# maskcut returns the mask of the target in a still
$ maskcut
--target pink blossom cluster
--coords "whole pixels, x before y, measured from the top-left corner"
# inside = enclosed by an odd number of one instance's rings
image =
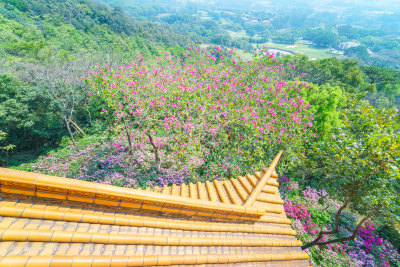
[[[299,95],[299,91],[308,86],[297,77],[293,83],[286,80],[292,77],[293,64],[287,65],[278,63],[274,55],[267,50],[261,50],[263,56],[252,61],[245,61],[238,59],[233,62],[231,58],[235,53],[234,47],[225,56],[219,47],[205,48],[197,44],[189,47],[182,57],[166,53],[155,60],[146,60],[140,55],[133,63],[114,69],[107,65],[87,72],[86,81],[91,89],[92,106],[101,111],[100,116],[108,117],[112,127],[132,127],[147,135],[150,131],[157,141],[158,137],[166,134],[170,137],[164,147],[182,157],[192,150],[205,154],[203,143],[207,142],[216,145],[223,141],[227,146],[237,144],[256,144],[260,146],[272,146],[276,144],[292,144],[303,141],[312,136],[312,125],[313,115],[310,111],[310,105]]]

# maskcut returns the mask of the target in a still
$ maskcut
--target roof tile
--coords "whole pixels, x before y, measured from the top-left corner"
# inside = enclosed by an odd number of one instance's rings
[[[276,173],[270,170],[271,178],[260,182],[267,170],[235,179],[176,186],[176,185],[140,190],[121,188],[108,185],[0,168],[0,182],[1,186],[0,213],[3,219],[0,223],[0,256],[0,266],[146,266],[169,265],[205,265],[239,263],[248,264],[263,261],[266,265],[285,262],[294,266],[307,266],[307,255],[300,250],[301,242],[294,237],[296,233],[290,227],[290,221],[283,212],[282,201],[277,190]],[[254,194],[254,205],[243,205]],[[274,171],[274,163],[269,168]]]

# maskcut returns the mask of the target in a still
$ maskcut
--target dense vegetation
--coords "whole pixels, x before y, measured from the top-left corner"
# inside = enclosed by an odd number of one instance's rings
[[[400,153],[399,114],[397,108],[380,109],[370,106],[365,98],[363,74],[355,62],[337,62],[336,69],[345,68],[332,76],[328,72],[322,77],[315,76],[314,83],[306,83],[313,79],[295,65],[298,58],[287,57],[278,59],[266,50],[252,61],[244,61],[235,55],[234,48],[226,53],[217,47],[199,44],[191,47],[181,56],[174,56],[167,52],[161,57],[145,59],[141,54],[130,64],[115,68],[105,65],[86,72],[84,79],[88,85],[88,104],[96,134],[82,139],[77,144],[71,141],[63,144],[64,148],[18,168],[128,187],[143,187],[176,184],[242,175],[260,168],[282,149],[286,152],[278,168],[298,182],[298,188],[311,187],[329,194],[336,204],[324,212],[324,218],[312,218],[311,223],[302,217],[298,217],[299,238],[308,243],[303,248],[311,253],[316,264],[364,265],[366,259],[356,253],[364,252],[366,258],[375,262],[395,266],[398,256],[391,242],[397,246],[399,241],[398,229],[399,209],[399,161]],[[392,253],[382,252],[386,248],[364,249],[354,239],[369,229],[363,225],[373,217],[377,227],[371,235],[379,234],[386,238],[385,245]],[[329,250],[343,253],[342,257],[326,257]],[[344,216],[354,216],[347,228],[343,228]],[[299,196],[286,203],[300,207]],[[320,220],[318,227],[313,220]],[[308,65],[299,65],[302,69]]]
[[[128,61],[139,52],[148,55],[167,49],[175,50],[187,42],[186,38],[173,32],[169,29],[154,23],[138,22],[127,16],[119,8],[111,9],[104,5],[88,1],[57,1],[37,0],[33,1],[13,0],[1,0],[0,6],[0,128],[7,133],[7,142],[16,146],[14,151],[30,150],[34,149],[38,152],[54,145],[67,133],[76,130],[84,134],[81,128],[89,123],[90,116],[86,107],[85,86],[80,77],[85,70],[99,63],[118,64]]]
[[[226,29],[211,20],[182,14],[179,9],[160,2],[158,8],[151,4],[123,7],[140,19],[149,18],[165,21],[164,25],[134,20],[123,13],[120,8],[111,8],[85,0],[51,1],[0,0],[0,52],[3,56],[0,65],[0,164],[20,169],[133,188],[140,188],[228,178],[258,170],[273,159],[279,150],[285,150],[278,169],[282,196],[285,200],[285,209],[315,266],[398,266],[400,247],[400,152],[399,113],[400,71],[365,65],[350,59],[326,58],[311,60],[305,55],[276,56],[270,49],[262,48],[254,53],[227,47],[238,41],[231,37],[225,42],[213,38],[224,38]],[[222,4],[219,19],[232,20],[239,14],[224,12]],[[255,15],[280,21],[275,15],[252,11]],[[306,29],[320,38],[327,33],[320,29]],[[253,48],[257,38],[237,46]],[[193,40],[191,45],[186,44],[191,41],[173,30],[188,33]],[[199,6],[189,5],[190,14],[198,14]],[[176,12],[178,18],[172,15],[158,16],[165,11]],[[340,28],[340,34],[348,33],[350,27]],[[198,28],[191,27],[193,20],[199,22]],[[207,44],[209,40],[226,46]],[[112,4],[126,2],[106,1]],[[229,1],[233,7],[240,4]]]
[[[372,221],[367,220],[364,225],[360,228],[354,240],[323,245],[322,247],[312,247],[306,250],[312,257],[311,266],[397,266],[400,259],[398,239],[392,243],[388,242],[387,236],[397,232],[394,231],[387,231],[387,229]],[[280,176],[280,190],[285,201],[284,207],[288,216],[292,221],[292,226],[298,234],[297,237],[304,243],[312,241],[318,234],[322,226],[331,223],[340,205],[332,196],[327,193],[325,189],[317,189],[308,186],[304,188],[296,181],[291,180],[284,176]],[[330,235],[334,239],[352,235],[357,225],[359,219],[355,213],[348,210],[342,212],[340,219],[339,217],[340,232]],[[322,238],[321,241],[326,242],[328,238]],[[328,229],[332,230],[332,225],[328,225]]]
[[[240,1],[217,1],[213,3],[194,1],[183,2],[174,0],[163,1],[151,0],[143,4],[138,0],[134,1],[120,0],[100,0],[112,6],[121,6],[131,15],[140,19],[157,21],[171,27],[196,39],[227,46],[233,46],[243,49],[251,50],[263,44],[273,47],[280,48],[275,44],[286,44],[291,45],[288,51],[294,53],[303,52],[307,55],[309,50],[296,41],[305,40],[310,42],[307,46],[314,50],[316,55],[321,48],[328,48],[332,51],[328,54],[320,53],[323,57],[337,55],[343,57],[355,59],[365,64],[381,67],[400,68],[400,42],[398,38],[400,26],[399,13],[394,7],[395,3],[386,6],[382,3],[356,3],[348,4],[337,1],[313,1],[297,3],[293,1],[280,1],[273,4],[263,1],[246,2]]]

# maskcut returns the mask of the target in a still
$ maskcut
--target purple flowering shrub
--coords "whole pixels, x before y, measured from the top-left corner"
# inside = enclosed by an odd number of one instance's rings
[[[388,266],[399,266],[400,256],[395,247],[389,242],[378,235],[372,221],[367,221],[357,234],[357,240],[340,243],[329,244],[321,247],[315,246],[305,250],[311,257],[310,264],[314,266]],[[288,177],[280,176],[278,180],[280,184],[279,188],[283,199],[285,200],[284,207],[286,214],[292,221],[292,226],[297,233],[297,237],[305,244],[314,240],[323,226],[328,230],[333,229],[333,219],[337,210],[340,205],[330,198],[325,190],[318,190],[307,186],[304,190],[300,189],[297,182],[291,181]],[[351,235],[357,224],[358,217],[353,213],[346,211],[341,214],[339,225],[340,230],[338,234],[332,236],[332,238],[342,237]],[[322,241],[328,241],[329,239],[323,237]]]
[[[388,267],[400,263],[400,256],[398,252],[391,243],[383,239],[375,233],[375,229],[373,221],[368,221],[360,230],[356,240],[351,242],[352,246],[348,253],[362,266],[383,266]]]
[[[284,208],[287,215],[288,216],[291,218],[297,219],[301,221],[307,221],[308,218],[311,217],[311,214],[303,204],[296,204],[292,203],[289,201],[288,201],[284,203]]]
[[[33,163],[20,166],[19,169],[32,171],[47,174],[113,185],[131,188],[140,188],[187,183],[193,180],[190,170],[186,167],[177,166],[171,158],[167,155],[163,155],[165,162],[160,171],[156,171],[152,165],[152,161],[153,153],[150,152],[147,145],[139,143],[134,144],[135,150],[130,154],[125,137],[116,136],[110,141],[103,137],[98,138],[94,136],[79,140],[77,148],[71,145],[67,145],[55,153],[50,153],[46,156],[41,157]],[[195,159],[192,159],[193,164],[196,165],[202,164]]]
[[[186,183],[189,181],[188,177],[190,177],[189,169],[185,168],[179,172],[175,171],[171,171],[170,169],[161,169],[160,173],[153,169],[147,170],[142,173],[136,174],[137,181],[140,181],[140,185],[145,185],[145,187],[152,187],[159,186],[170,185],[174,184],[179,185]]]

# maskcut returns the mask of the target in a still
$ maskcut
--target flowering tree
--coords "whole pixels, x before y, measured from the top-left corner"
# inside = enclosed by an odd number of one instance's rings
[[[319,247],[315,246],[305,250],[312,257],[310,265],[317,266],[396,266],[396,263],[400,261],[400,255],[397,251],[395,246],[380,236],[376,230],[373,221],[366,221],[359,231],[354,241],[344,242],[340,242]],[[338,209],[342,206],[329,196],[325,189],[320,190],[310,187],[303,188],[298,186],[298,182],[292,181],[288,178],[284,176],[279,176],[279,189],[285,202],[284,205],[285,212],[292,222],[292,226],[297,233],[296,237],[305,244],[314,240],[317,236],[319,232],[319,227],[327,225],[332,226],[332,216],[336,215]],[[334,238],[350,236],[359,223],[357,214],[347,211],[343,211],[339,219],[340,231],[336,234],[324,236],[319,242],[327,241]]]
[[[309,111],[310,106],[298,93],[308,86],[299,80],[286,82],[295,66],[289,64],[279,65],[274,55],[263,49],[261,56],[252,61],[246,61],[234,58],[234,48],[225,57],[218,47],[194,45],[182,57],[173,56],[167,53],[153,61],[145,59],[139,54],[136,62],[114,69],[107,66],[99,68],[95,71],[88,71],[86,80],[90,86],[93,105],[108,122],[110,127],[118,127],[125,130],[131,147],[135,139],[146,140],[153,148],[156,167],[159,171],[162,160],[162,153],[173,153],[182,165],[193,156],[201,158],[211,151],[230,151],[228,156],[244,159],[246,165],[261,166],[280,149],[287,149],[287,156],[300,143],[311,136],[313,114]]]
[[[366,106],[348,113],[344,121],[344,127],[337,130],[330,140],[326,140],[316,143],[316,149],[312,152],[316,153],[316,160],[325,165],[319,169],[322,177],[320,182],[327,191],[343,201],[335,216],[333,230],[320,230],[316,239],[301,248],[306,249],[315,245],[325,245],[333,243],[354,240],[363,223],[373,216],[379,214],[383,214],[388,217],[399,217],[400,213],[398,207],[400,200],[400,174],[399,170],[400,152],[400,136],[399,131],[400,123],[398,110],[380,110]],[[342,211],[351,206],[360,211],[364,216],[355,228],[351,235],[326,241],[321,241],[324,236],[339,233],[339,221]]]

